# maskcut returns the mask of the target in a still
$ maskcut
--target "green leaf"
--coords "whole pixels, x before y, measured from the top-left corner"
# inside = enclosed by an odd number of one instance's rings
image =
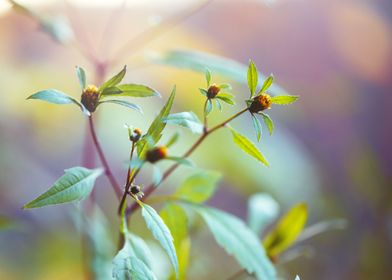
[[[66,203],[70,202],[79,201],[86,198],[91,192],[94,186],[95,180],[99,176],[103,173],[103,169],[89,169],[82,167],[73,167],[65,170],[65,174],[56,181],[50,189],[40,196],[27,204],[23,207],[24,209],[41,207],[51,205]]]
[[[252,118],[253,126],[256,132],[257,140],[260,141],[262,132],[262,128],[260,123],[259,121],[254,114],[251,114]]]
[[[195,203],[202,203],[209,199],[214,193],[216,189],[218,181],[221,179],[221,175],[218,172],[204,171],[192,175],[183,181],[180,186],[174,194],[174,197],[189,201]]]
[[[226,103],[231,105],[235,105],[235,102],[232,100],[233,96],[229,94],[223,93],[221,93],[217,95],[216,98],[221,100]]]
[[[155,280],[157,279],[150,268],[148,268],[144,262],[137,258],[132,256],[128,256],[127,253],[126,248],[124,248],[118,252],[113,261],[114,268],[113,269],[112,277],[118,280]]]
[[[138,112],[142,113],[142,111],[141,107],[137,105],[124,100],[104,100],[99,102],[99,105],[105,103],[111,103],[127,107],[128,108],[138,111]]]
[[[198,52],[187,50],[172,50],[160,55],[151,56],[150,58],[153,62],[163,64],[174,66],[174,67],[191,69],[199,72],[204,73],[207,66],[213,73],[222,75],[241,83],[247,83],[247,72],[248,66],[237,62],[228,58],[218,56],[203,52]],[[269,92],[273,95],[285,94],[287,92],[275,83],[270,87]],[[267,78],[259,72],[258,75],[259,79],[264,80]]]
[[[260,91],[259,92],[260,95],[262,93],[269,89],[271,85],[272,85],[273,81],[274,78],[272,74],[264,81],[264,82]]]
[[[75,104],[80,107],[83,113],[89,116],[91,114],[88,111],[80,102],[64,93],[58,90],[54,89],[48,89],[46,90],[40,91],[31,95],[26,99],[36,99],[45,101],[54,104]]]
[[[147,132],[137,144],[137,148],[138,154],[140,158],[144,158],[143,157],[148,148],[147,138],[150,139],[152,145],[155,145],[160,139],[162,135],[162,131],[163,131],[166,125],[166,123],[162,122],[162,119],[168,116],[172,107],[175,96],[176,91],[176,87],[174,86],[170,96],[166,103],[154,120],[150,126]]]
[[[198,118],[193,112],[180,112],[182,113],[178,113],[172,114],[162,119],[164,123],[172,124],[182,126],[191,130],[193,133],[200,134],[203,132],[204,127],[203,125]]]
[[[273,121],[272,120],[269,116],[268,114],[261,112],[261,114],[263,118],[263,120],[269,131],[270,135],[272,135],[274,127]]]
[[[285,105],[293,103],[299,98],[299,96],[287,95],[280,95],[278,96],[273,96],[272,99],[272,103],[274,104],[281,105]]]
[[[209,228],[218,244],[224,248],[229,255],[233,255],[240,265],[249,273],[255,275],[257,279],[263,280],[276,279],[276,272],[274,267],[267,256],[258,238],[241,220],[234,216],[217,209],[190,204],[185,204],[188,206],[199,214],[203,219]]]
[[[118,85],[113,87],[109,87],[105,88],[106,89],[102,91],[102,98],[107,96],[114,97],[143,97],[160,96],[159,92],[147,86],[138,84],[121,84],[123,85]]]
[[[202,88],[199,88],[200,93],[204,96],[207,96],[207,90]]]
[[[190,160],[183,157],[178,157],[170,156],[165,158],[166,160],[170,160],[174,161],[178,164],[185,165],[193,167],[195,166],[193,162]]]
[[[207,99],[206,103],[205,104],[204,113],[206,117],[210,112],[211,112],[213,107],[212,108],[212,103],[210,99]]]
[[[84,90],[86,87],[86,75],[84,69],[78,66],[76,67],[76,71],[78,78],[81,89]]]
[[[173,242],[173,238],[170,231],[161,218],[156,212],[153,208],[146,204],[142,204],[142,215],[145,221],[148,228],[151,232],[155,239],[159,241],[162,246],[167,253],[173,266],[177,276],[178,276],[178,261],[175,249]]]
[[[215,103],[217,107],[219,110],[220,111],[222,111],[222,106],[219,100],[217,99],[215,99]]]
[[[249,198],[248,203],[248,217],[247,221],[249,226],[255,234],[259,235],[261,233],[278,217],[280,208],[276,200],[269,195],[264,193],[256,193]]]
[[[168,148],[175,144],[178,140],[179,138],[179,134],[177,131],[168,141],[165,146]]]
[[[265,158],[257,148],[253,142],[252,142],[247,138],[243,135],[237,132],[232,128],[229,129],[231,130],[233,137],[234,143],[238,146],[246,153],[253,157],[268,167],[269,165],[268,161]]]
[[[208,87],[210,86],[211,78],[211,73],[209,69],[207,67],[206,69],[205,76],[207,84],[207,88]]]
[[[103,92],[106,88],[113,87],[119,84],[123,79],[126,73],[126,66],[124,66],[122,70],[117,74],[102,84],[99,89],[100,92]]]
[[[247,75],[248,88],[249,88],[251,95],[250,93],[250,98],[252,98],[255,94],[256,89],[258,81],[258,74],[257,69],[253,61],[251,60],[250,59],[249,63]]]
[[[274,229],[264,238],[263,243],[269,255],[273,257],[279,254],[284,251],[292,245],[300,234],[304,227],[307,220],[308,213],[306,204],[302,203],[296,205],[287,212],[278,222]]]
[[[231,90],[232,88],[230,84],[228,84],[222,83],[224,84],[220,84],[219,87],[222,89],[220,90],[224,89],[227,90]]]
[[[171,203],[167,203],[161,211],[160,215],[172,234],[174,240],[174,244],[177,254],[179,262],[179,280],[187,279],[186,273],[189,261],[190,245],[190,240],[188,236],[187,223],[187,217],[185,211],[178,205]]]

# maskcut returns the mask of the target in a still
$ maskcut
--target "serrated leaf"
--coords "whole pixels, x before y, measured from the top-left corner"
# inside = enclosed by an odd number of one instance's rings
[[[89,169],[82,167],[73,167],[65,170],[65,174],[57,180],[49,190],[24,206],[23,208],[25,209],[41,207],[45,206],[65,203],[79,201],[86,198],[91,192],[94,186],[95,180],[99,176],[103,173],[103,169]]]
[[[248,219],[247,219],[249,227],[258,235],[264,231],[270,223],[271,223],[278,217],[280,208],[276,200],[269,195],[264,193],[258,193],[251,196],[248,201]]]
[[[171,203],[167,203],[161,211],[160,215],[165,223],[168,227],[174,239],[174,244],[177,254],[179,262],[179,280],[187,279],[186,273],[189,261],[189,253],[190,241],[188,236],[187,221],[187,217],[185,211],[178,205]]]
[[[123,247],[115,257],[113,261],[114,268],[113,269],[112,277],[117,280],[157,280],[156,276],[155,276],[150,268],[148,268],[144,262],[137,258],[132,256],[126,256],[127,253]]]
[[[258,119],[253,114],[251,115],[252,119],[253,126],[255,130],[258,142],[259,140],[260,142],[262,132],[262,128],[260,123]]]
[[[34,99],[41,100],[54,104],[76,104],[81,109],[83,113],[89,116],[91,114],[88,111],[80,102],[64,93],[58,90],[54,89],[48,89],[46,90],[40,91],[31,95],[26,99]]]
[[[213,107],[212,108],[212,104],[211,99],[207,99],[206,103],[205,104],[204,113],[206,117],[210,112],[211,112]]]
[[[270,257],[276,256],[291,246],[296,240],[302,231],[304,227],[307,220],[307,206],[303,203],[301,203],[296,205],[287,212],[278,222],[274,229],[264,238],[263,243]]]
[[[84,69],[78,66],[76,67],[76,71],[78,78],[81,89],[84,90],[86,87],[86,75]]]
[[[166,123],[162,122],[162,119],[168,116],[172,107],[175,96],[176,91],[176,87],[174,86],[170,96],[166,103],[154,120],[150,126],[145,136],[138,142],[137,147],[138,154],[141,159],[144,155],[147,150],[148,147],[146,138],[149,138],[153,146],[154,145],[160,140],[160,139],[162,135],[162,131],[163,131],[166,125]]]
[[[255,94],[256,89],[258,81],[258,74],[257,69],[253,61],[251,60],[250,59],[249,63],[247,75],[248,88],[249,88],[251,95],[250,93],[250,98],[252,98]]]
[[[190,204],[185,204],[188,206],[199,214],[203,219],[209,228],[218,244],[224,248],[229,255],[233,255],[240,265],[249,273],[255,275],[257,279],[262,280],[276,279],[276,272],[274,267],[267,256],[265,251],[259,241],[257,236],[238,218],[232,215],[217,209]]]
[[[165,123],[177,125],[190,129],[193,133],[200,134],[203,132],[204,127],[203,125],[198,118],[193,112],[183,112],[179,113],[171,114],[161,120]]]
[[[126,73],[126,66],[124,66],[122,70],[114,76],[102,84],[99,89],[100,92],[103,92],[106,88],[113,87],[119,84],[123,79]]]
[[[269,89],[273,82],[274,77],[273,77],[272,73],[264,82],[261,89],[260,88],[259,94],[263,93],[264,92]]]
[[[164,64],[174,66],[174,67],[191,69],[199,72],[204,73],[206,66],[213,72],[227,77],[241,83],[247,83],[247,72],[248,66],[227,58],[214,55],[204,52],[198,52],[187,50],[172,50],[160,55],[151,56],[151,60],[156,63]],[[269,92],[274,95],[283,94],[287,92],[275,83],[270,87]],[[263,76],[259,71],[258,76],[261,81],[267,78]]]
[[[282,105],[287,105],[295,102],[299,97],[300,96],[286,95],[281,95],[277,96],[273,96],[271,99],[273,104]]]
[[[124,100],[102,100],[104,101],[100,101],[99,104],[108,103],[116,104],[119,105],[124,106],[131,109],[138,111],[138,112],[142,113],[142,111],[141,107],[137,105]]]
[[[231,131],[233,136],[234,143],[238,146],[246,153],[253,157],[268,167],[269,165],[268,161],[265,158],[258,149],[253,142],[251,142],[248,138],[234,130],[233,128],[230,128]]]
[[[147,86],[138,84],[122,84],[117,86],[109,87],[105,88],[102,92],[101,98],[102,97],[103,98],[107,96],[114,97],[145,97],[160,96],[159,92]]]
[[[219,181],[221,177],[220,173],[208,171],[204,171],[192,175],[183,181],[181,185],[174,194],[174,197],[189,201],[195,203],[202,203],[210,198],[214,193],[216,189],[218,181]]]
[[[168,255],[173,266],[177,276],[178,276],[178,261],[173,241],[173,238],[170,231],[161,218],[153,208],[146,204],[142,204],[142,215],[145,221],[148,228],[156,240],[158,240]]]
[[[269,116],[268,114],[261,112],[261,114],[263,118],[263,120],[269,131],[270,135],[272,135],[274,127],[273,121],[272,120]]]
[[[211,73],[209,69],[207,67],[205,74],[205,75],[207,86],[208,87],[210,86],[211,78]]]

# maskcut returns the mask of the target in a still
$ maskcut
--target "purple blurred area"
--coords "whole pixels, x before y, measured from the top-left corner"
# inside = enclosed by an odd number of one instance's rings
[[[163,99],[137,101],[144,109],[144,115],[109,106],[100,110],[98,133],[117,177],[122,179],[126,171],[124,165],[129,149],[124,122],[145,129],[167,97],[173,84],[177,84],[178,94],[174,110],[202,113],[202,102],[196,92],[204,83],[203,74],[150,63],[145,58],[148,54],[180,49],[203,51],[230,58],[245,64],[252,58],[264,74],[274,73],[276,82],[290,93],[300,95],[300,101],[294,105],[270,110],[276,125],[276,133],[271,137],[264,133],[261,147],[271,162],[271,168],[259,171],[260,166],[240,152],[226,152],[235,147],[226,141],[228,134],[220,132],[193,157],[199,166],[221,171],[225,176],[219,190],[209,203],[242,217],[246,216],[247,196],[257,192],[270,192],[285,210],[297,202],[309,202],[310,218],[308,224],[343,217],[349,225],[343,230],[326,232],[306,242],[313,252],[312,257],[302,256],[278,266],[289,280],[298,274],[304,279],[390,279],[392,274],[392,207],[392,2],[388,0],[366,1],[316,0],[214,1],[199,9],[203,2],[147,1],[145,5],[134,5],[135,1],[111,6],[89,4],[77,5],[71,1],[53,1],[46,5],[34,5],[34,1],[24,1],[41,14],[54,17],[61,16],[69,21],[75,37],[67,44],[57,43],[39,29],[37,23],[29,17],[14,10],[4,11],[0,16],[0,214],[9,217],[15,224],[14,228],[0,232],[0,279],[84,279],[80,242],[67,211],[73,207],[50,208],[22,211],[21,206],[44,191],[67,168],[82,163],[86,121],[77,109],[67,106],[62,107],[24,100],[32,93],[43,88],[57,88],[77,97],[79,93],[74,67],[79,64],[87,70],[90,84],[94,82],[94,66],[88,58],[98,61],[110,60],[109,73],[114,73],[124,65],[128,66],[127,81],[149,84],[162,92]],[[237,270],[235,262],[208,239],[204,235],[195,240],[195,256],[210,255],[212,264],[207,265],[212,271],[202,279],[225,279]],[[116,200],[105,178],[99,178],[96,194],[113,227],[113,238],[116,238]],[[250,119],[244,118],[232,124],[254,139]],[[247,89],[245,85],[233,82],[237,103],[246,98]],[[201,265],[196,263],[189,279],[196,279]],[[184,177],[178,171],[170,182],[174,184]],[[191,142],[195,137],[184,131],[183,138]],[[126,45],[136,35],[143,39]],[[177,148],[182,151],[188,146],[186,142]],[[145,36],[151,28],[158,32]],[[223,77],[217,75],[217,79],[229,82]],[[96,159],[90,166],[99,166]]]

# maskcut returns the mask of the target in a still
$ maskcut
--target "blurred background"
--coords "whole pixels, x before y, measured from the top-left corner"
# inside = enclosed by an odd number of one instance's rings
[[[99,137],[119,181],[125,176],[129,145],[124,123],[140,127],[145,131],[176,83],[178,92],[173,111],[193,111],[201,117],[204,101],[197,88],[205,86],[204,74],[157,63],[153,58],[175,49],[205,52],[229,58],[246,65],[251,57],[264,74],[274,73],[276,83],[290,93],[301,95],[300,100],[293,106],[273,108],[268,114],[274,119],[276,130],[271,137],[265,130],[259,146],[271,164],[270,168],[263,167],[235,147],[228,131],[219,131],[204,143],[192,158],[201,167],[223,172],[224,177],[215,196],[207,203],[246,219],[248,196],[263,191],[277,199],[283,212],[299,201],[308,203],[310,214],[308,224],[340,218],[347,220],[347,227],[343,230],[329,231],[304,242],[312,254],[301,254],[278,264],[284,278],[291,279],[298,274],[304,279],[391,279],[392,239],[392,96],[392,2],[388,0],[359,1],[351,0],[199,1],[130,1],[33,0],[19,2],[34,11],[33,17],[20,9],[12,9],[8,1],[0,0],[0,223],[8,227],[0,232],[0,279],[85,279],[80,237],[72,221],[73,206],[50,207],[28,211],[20,210],[23,205],[47,189],[67,168],[83,164],[90,167],[100,166],[99,160],[83,160],[95,150],[85,145],[86,119],[74,106],[58,106],[36,101],[25,101],[26,97],[43,88],[57,88],[79,99],[80,92],[75,70],[76,64],[85,68],[89,83],[95,83],[104,71],[107,77],[117,72],[126,64],[129,69],[124,81],[147,84],[162,92],[162,98],[133,100],[144,109],[144,116],[125,108],[110,105],[100,107],[96,117]],[[240,268],[237,263],[217,246],[205,226],[194,233],[189,279],[226,279]],[[98,179],[96,197],[108,218],[113,240],[117,238],[116,199],[105,177]],[[218,122],[238,110],[248,96],[247,85],[212,72],[214,81],[232,83],[238,106],[211,114],[212,122]],[[182,141],[171,149],[171,154],[180,155],[197,137],[185,130],[180,130]],[[235,128],[255,140],[250,117],[245,115],[232,123]],[[192,171],[182,167],[164,186],[163,191],[169,192]],[[163,259],[157,267],[163,280],[169,268],[165,254],[151,241],[155,254]],[[166,139],[178,129],[167,126]],[[36,16],[55,25],[39,25]],[[149,182],[151,176],[145,171],[143,179]],[[143,234],[144,226],[135,230]]]

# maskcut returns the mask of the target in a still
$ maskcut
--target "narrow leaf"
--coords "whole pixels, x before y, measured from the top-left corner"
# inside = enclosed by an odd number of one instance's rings
[[[102,100],[104,101],[100,101],[99,104],[107,103],[111,103],[127,107],[128,108],[135,110],[141,113],[142,113],[142,111],[141,107],[137,105],[124,100]]]
[[[207,90],[202,88],[199,88],[200,93],[204,96],[207,96]]]
[[[102,169],[89,169],[81,167],[73,167],[65,170],[65,174],[57,180],[49,190],[24,206],[24,209],[41,207],[51,205],[66,203],[70,202],[79,201],[86,198],[91,192],[94,186],[96,178],[102,174]]]
[[[145,221],[148,228],[151,232],[155,239],[158,240],[168,255],[173,266],[177,276],[178,276],[178,261],[175,249],[173,242],[173,238],[170,231],[161,218],[153,208],[146,204],[142,204],[142,215]]]
[[[255,145],[255,144],[243,135],[235,131],[234,129],[230,128],[231,131],[233,136],[234,143],[238,146],[246,153],[250,155],[262,163],[267,166],[269,166],[268,162]]]
[[[165,146],[168,148],[175,144],[178,140],[179,138],[179,134],[177,131],[168,141]]]
[[[219,111],[222,111],[222,106],[219,100],[220,99],[215,99],[215,103]]]
[[[216,189],[218,181],[221,179],[221,175],[216,172],[207,171],[203,171],[192,175],[183,181],[180,186],[174,194],[174,197],[189,201],[195,203],[202,203],[209,199],[214,193]]]
[[[260,95],[262,93],[269,89],[273,82],[274,77],[273,77],[272,73],[264,82],[260,91],[259,92]]]
[[[284,251],[292,245],[300,234],[304,227],[306,222],[308,213],[307,210],[307,206],[303,203],[296,205],[287,212],[278,222],[275,228],[264,238],[263,243],[269,255],[273,257],[279,254]]]
[[[189,252],[190,240],[188,236],[187,221],[187,217],[185,211],[179,205],[171,203],[167,203],[163,209],[161,210],[160,215],[172,234],[174,240],[174,244],[177,254],[179,262],[179,280],[187,279],[186,273],[189,261]]]
[[[213,107],[212,108],[212,103],[210,99],[208,99],[205,104],[204,113],[206,116],[211,112]]]
[[[233,105],[235,105],[235,102],[232,100],[233,96],[229,94],[221,93],[216,96],[216,98],[217,98],[228,104]]]
[[[150,126],[145,136],[138,142],[137,147],[138,154],[141,159],[144,155],[147,150],[148,147],[146,138],[147,138],[151,139],[152,145],[155,145],[160,139],[162,135],[162,131],[163,131],[166,125],[166,123],[162,122],[162,119],[166,117],[170,114],[171,107],[172,107],[176,91],[176,87],[174,86],[170,96],[166,103],[154,120]]]
[[[252,114],[252,118],[253,126],[255,130],[258,142],[259,140],[260,142],[262,132],[262,128],[260,123],[258,119],[257,120],[256,116]]]
[[[248,87],[250,91],[250,97],[252,98],[255,94],[256,89],[258,81],[258,74],[257,69],[253,61],[251,60],[250,59],[249,63],[247,75]]]
[[[113,87],[119,84],[123,79],[126,73],[126,66],[124,66],[122,70],[117,74],[102,84],[99,89],[100,92],[103,92],[106,88]]]
[[[89,116],[90,114],[88,111],[80,102],[64,93],[58,90],[54,89],[48,89],[46,90],[40,91],[31,95],[26,99],[36,99],[45,101],[54,104],[75,104],[80,107],[83,113]]]
[[[269,116],[268,114],[261,112],[262,117],[263,115],[263,120],[269,131],[270,135],[272,135],[274,127],[274,124],[272,120]]]
[[[230,90],[232,89],[231,85],[229,84],[222,83],[224,84],[220,84],[219,86],[221,89]]]
[[[180,112],[182,113],[178,113],[172,114],[162,119],[163,122],[165,123],[178,125],[190,129],[193,133],[200,134],[203,132],[203,125],[198,118],[193,112]]]
[[[211,86],[210,85],[211,79],[211,73],[209,69],[207,67],[205,74],[206,81],[207,83],[207,87]]]
[[[218,244],[224,248],[229,255],[233,255],[240,265],[250,274],[254,274],[258,280],[263,280],[276,279],[276,271],[266,254],[256,235],[238,218],[230,214],[224,212],[217,209],[190,204],[185,204],[188,206],[199,214],[203,219],[209,228]]]
[[[138,84],[121,84],[123,85],[118,85],[113,87],[109,87],[105,88],[102,93],[102,97],[108,96],[123,97],[143,97],[160,96],[159,92],[147,86]]]
[[[170,156],[172,157],[167,157],[164,159],[169,160],[175,161],[177,164],[186,165],[192,167],[194,167],[195,166],[193,162],[190,160],[182,157],[178,157]]]
[[[248,201],[248,224],[254,233],[258,235],[263,232],[268,226],[271,223],[278,217],[280,207],[276,200],[269,195],[264,193],[258,193],[251,196]]]
[[[290,104],[295,102],[299,97],[300,96],[286,95],[280,95],[278,96],[273,96],[272,98],[272,102],[273,104],[284,105]]]
[[[76,71],[78,78],[81,89],[84,90],[86,87],[86,75],[84,69],[78,66],[76,67]]]
[[[333,219],[335,220],[331,220],[319,222],[308,227],[303,230],[300,235],[297,239],[297,243],[311,238],[317,235],[333,230],[341,230],[346,228],[347,226],[347,221],[343,219]]]

